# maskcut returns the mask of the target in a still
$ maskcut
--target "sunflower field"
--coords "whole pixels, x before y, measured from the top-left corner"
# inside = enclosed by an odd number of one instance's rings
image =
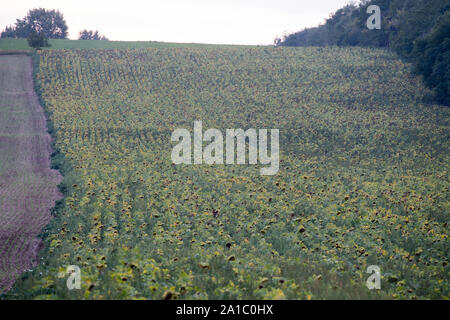
[[[387,51],[358,48],[209,47],[204,48],[80,49],[39,51],[35,77],[41,99],[51,122],[56,152],[52,164],[65,176],[61,188],[65,196],[54,210],[54,217],[44,234],[46,247],[41,253],[41,263],[38,268],[23,275],[6,298],[54,299],[446,299],[449,293],[449,108],[422,103],[429,93],[418,78],[411,76],[409,66]],[[203,120],[203,128],[280,129],[280,170],[276,176],[261,176],[256,165],[174,165],[171,160],[171,133],[179,127],[191,130],[196,120]],[[81,268],[81,290],[67,290],[65,278],[58,277],[71,264]],[[381,271],[381,290],[369,290],[366,285],[369,265],[378,265]]]

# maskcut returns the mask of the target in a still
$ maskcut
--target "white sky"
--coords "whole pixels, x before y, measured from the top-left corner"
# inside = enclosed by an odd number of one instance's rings
[[[57,9],[62,12],[69,28],[69,38],[76,39],[80,30],[85,29],[97,29],[111,40],[133,40],[150,41],[211,43],[222,44],[272,44],[275,37],[283,34],[298,31],[304,28],[318,25],[333,12],[350,2],[350,0],[186,0],[146,0],[140,1],[134,0],[0,0],[0,31],[7,25],[14,24],[17,18],[23,18],[27,13],[29,9],[40,7],[48,9]]]

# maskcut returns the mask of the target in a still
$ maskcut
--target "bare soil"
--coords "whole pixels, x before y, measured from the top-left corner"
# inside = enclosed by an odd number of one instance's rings
[[[0,293],[4,293],[11,288],[18,276],[25,271],[34,267],[38,262],[38,253],[43,244],[38,236],[51,219],[51,208],[55,205],[55,201],[62,197],[56,186],[61,182],[62,178],[59,172],[50,168],[51,138],[47,131],[45,114],[34,91],[31,57],[23,55],[0,55]]]

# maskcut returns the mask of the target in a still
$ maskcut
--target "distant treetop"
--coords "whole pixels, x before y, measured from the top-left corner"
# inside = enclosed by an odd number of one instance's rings
[[[1,38],[28,38],[33,33],[40,34],[44,34],[46,38],[53,39],[66,39],[68,34],[68,28],[62,13],[56,10],[47,10],[43,8],[36,8],[29,11],[26,17],[22,19],[17,19],[15,25],[6,27],[4,31],[1,34]]]

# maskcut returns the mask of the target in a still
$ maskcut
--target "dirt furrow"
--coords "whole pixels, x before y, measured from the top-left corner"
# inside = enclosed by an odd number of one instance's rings
[[[7,292],[22,272],[35,266],[39,250],[42,244],[38,236],[51,219],[51,209],[61,196],[57,188],[62,178],[58,172],[50,168],[51,138],[47,131],[44,111],[39,103],[33,87],[31,58],[24,55],[12,55],[8,56],[0,56],[0,207],[0,293]]]

